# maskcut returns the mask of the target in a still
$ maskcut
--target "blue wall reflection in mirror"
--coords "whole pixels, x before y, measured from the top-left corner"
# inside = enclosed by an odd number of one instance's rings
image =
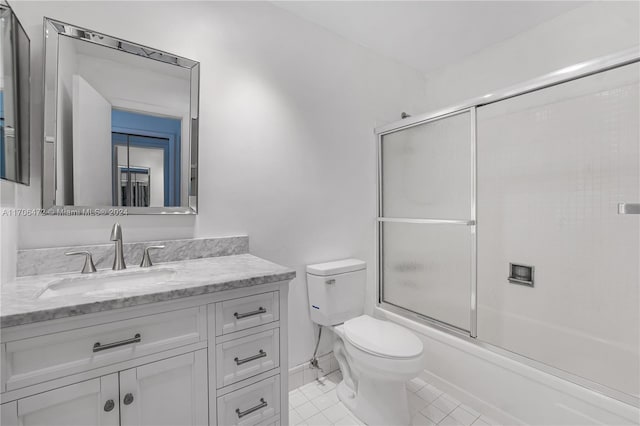
[[[181,158],[181,120],[176,118],[156,116],[135,112],[113,109],[112,114],[113,190],[113,205],[143,207],[154,206],[176,207],[181,205],[181,185],[180,180]],[[131,171],[138,169],[147,170],[148,177],[146,186],[140,186],[140,181],[135,179]],[[151,177],[157,177],[159,172],[162,177],[162,194],[154,200],[154,196],[160,188],[149,188],[154,185]],[[155,153],[162,151],[162,167],[152,167],[152,149]],[[146,191],[140,195],[139,191]]]

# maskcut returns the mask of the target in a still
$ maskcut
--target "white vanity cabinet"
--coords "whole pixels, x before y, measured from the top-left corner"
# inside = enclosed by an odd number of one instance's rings
[[[207,351],[203,349],[197,351],[158,361],[123,371],[119,373],[120,385],[120,407],[121,425],[126,426],[135,426],[152,425],[156,426],[171,425],[208,425]]]
[[[29,426],[50,425],[85,426],[89,425],[114,426],[119,425],[118,394],[118,374],[113,374],[106,376],[84,381],[23,398],[13,402],[2,404],[2,426],[14,425]]]
[[[287,365],[287,339],[286,314],[288,282],[278,282],[108,311],[3,328],[0,349],[2,357],[0,406],[1,426],[63,425],[156,426],[225,425],[278,425],[288,423],[288,387],[286,370],[281,374],[281,367]]]

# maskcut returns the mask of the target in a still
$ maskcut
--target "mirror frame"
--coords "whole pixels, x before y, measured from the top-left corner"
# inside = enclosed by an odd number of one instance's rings
[[[13,130],[16,149],[16,156],[13,161],[17,170],[15,178],[0,177],[3,180],[26,186],[30,186],[30,121],[31,117],[30,106],[31,85],[30,38],[9,4],[4,1],[0,1],[0,19],[8,20],[11,27],[13,44],[6,44],[1,47],[10,49],[11,65],[14,73],[12,81],[5,81],[5,85],[12,84],[15,92],[13,102],[15,119],[13,125]],[[23,36],[27,43],[26,49],[22,50],[17,44],[18,33]],[[4,127],[5,135],[10,132]],[[7,102],[5,97],[2,102]]]
[[[197,214],[198,180],[198,168],[199,88],[200,62],[135,43],[45,17],[44,22],[44,136],[42,147],[42,207],[47,214],[72,216],[77,215],[111,215],[126,210],[126,214],[141,215],[175,214],[182,215]],[[185,68],[190,70],[190,122],[182,124],[190,128],[190,143],[189,150],[190,166],[188,170],[183,171],[181,178],[189,179],[188,192],[188,206],[172,207],[87,206],[56,205],[56,176],[57,114],[58,80],[58,55],[59,41],[61,37],[69,37],[107,47],[127,53]]]

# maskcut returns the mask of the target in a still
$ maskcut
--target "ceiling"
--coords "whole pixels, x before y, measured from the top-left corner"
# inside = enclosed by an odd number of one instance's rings
[[[317,24],[351,41],[366,47],[382,55],[426,73],[461,59],[498,42],[503,41],[570,10],[583,5],[584,1],[275,1],[276,5],[304,19]]]

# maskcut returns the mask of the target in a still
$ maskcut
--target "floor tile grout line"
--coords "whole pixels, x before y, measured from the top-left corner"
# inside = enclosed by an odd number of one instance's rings
[[[407,383],[408,395],[415,397],[413,408],[410,401],[410,408],[412,412],[412,421],[417,414],[423,419],[427,420],[426,424],[467,424],[472,425],[480,420],[485,424],[496,425],[494,421],[487,421],[488,417],[484,416],[481,412],[464,404],[449,394],[441,390],[419,377],[420,382]],[[294,411],[298,417],[303,419],[302,424],[308,424],[309,420],[315,417],[322,420],[322,425],[332,426],[348,418],[352,419],[346,423],[362,424],[348,408],[336,396],[331,396],[332,392],[336,392],[337,384],[341,379],[339,369],[327,375],[323,376],[289,391],[290,395],[296,392],[301,396],[305,402],[295,407],[289,404],[290,410]],[[438,423],[423,412],[430,406],[444,414]],[[313,414],[304,419],[297,408],[308,403],[317,411]],[[346,414],[336,420],[329,420],[328,410],[334,409],[340,405]],[[460,421],[454,414],[459,408],[468,420]],[[320,404],[319,398],[335,398],[335,401],[325,401]],[[419,402],[420,408],[415,410],[415,400]],[[423,390],[430,387],[428,392]],[[331,403],[325,406],[327,402]]]

